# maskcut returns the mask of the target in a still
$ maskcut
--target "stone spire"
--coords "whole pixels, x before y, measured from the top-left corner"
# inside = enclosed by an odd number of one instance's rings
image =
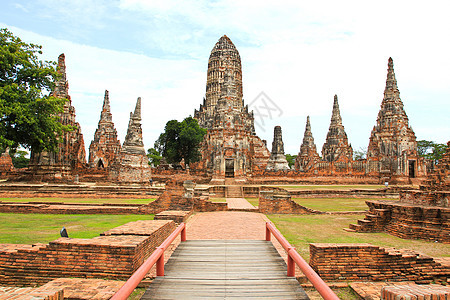
[[[282,131],[280,126],[275,126],[274,129],[274,136],[272,146],[272,151],[268,162],[266,168],[266,170],[274,170],[272,171],[286,170],[290,169],[284,153],[284,144],[282,140]]]
[[[139,97],[136,104],[134,113],[130,113],[130,118],[126,137],[122,147],[122,151],[131,154],[136,154],[145,155],[146,153],[143,143],[142,131],[141,124],[141,98]]]
[[[310,117],[308,115],[307,118],[303,141],[296,159],[295,166],[296,170],[305,171],[312,167],[312,163],[314,163],[320,160],[320,158],[317,152],[316,146],[314,140],[311,129],[310,121]]]
[[[404,110],[403,105],[395,76],[392,57],[388,59],[388,70],[384,95],[378,115],[376,124],[372,130],[368,150],[368,157],[382,157],[384,156],[393,158],[401,155],[403,151],[416,151],[417,146],[415,134],[409,124],[408,118]]]
[[[200,106],[200,110],[194,112],[194,117],[198,119],[200,127],[211,129],[213,125],[213,119],[217,105],[220,99],[225,96],[228,104],[234,108],[243,109],[242,74],[241,59],[238,51],[230,39],[224,34],[215,45],[211,52],[208,63],[206,90],[206,94],[203,105]],[[222,91],[224,88],[226,91]]]
[[[342,124],[342,119],[340,113],[337,94],[336,96],[335,94],[334,99],[332,115],[330,125],[325,144],[323,145],[322,152],[323,160],[331,162],[341,160],[347,161],[352,160],[353,152],[351,145],[348,144],[348,139],[343,125]]]
[[[95,132],[94,139],[91,143],[89,149],[89,167],[107,168],[116,160],[117,156],[121,149],[121,145],[118,139],[116,130],[112,121],[112,115],[110,109],[109,93],[106,89],[98,127]]]
[[[80,124],[76,120],[76,115],[74,106],[72,106],[71,98],[68,91],[69,85],[67,80],[65,59],[65,55],[61,54],[58,58],[58,68],[57,66],[58,79],[55,83],[55,88],[51,93],[53,97],[68,99],[64,104],[63,111],[59,115],[61,124],[72,126],[73,130],[64,133],[61,138],[62,142],[58,146],[58,152],[48,152],[44,151],[39,153],[32,152],[29,167],[33,170],[35,175],[43,175],[43,178],[53,179],[68,175],[74,170],[84,167],[86,163],[86,156],[83,137]]]

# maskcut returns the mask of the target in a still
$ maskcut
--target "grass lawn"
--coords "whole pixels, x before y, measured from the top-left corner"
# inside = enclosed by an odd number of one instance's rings
[[[256,207],[259,206],[259,198],[245,198],[249,203]]]
[[[296,202],[301,205],[309,208],[317,210],[330,212],[335,211],[363,211],[369,209],[365,203],[367,199],[361,198],[291,198]],[[375,199],[371,198],[370,200],[384,200],[382,199]]]
[[[64,225],[68,232],[70,238],[90,238],[98,236],[105,231],[132,221],[141,220],[152,220],[155,215],[88,215],[78,214],[74,215],[64,214],[26,214],[0,213],[0,243],[24,244],[47,243],[60,237],[59,231]]]
[[[275,187],[278,187],[286,189],[290,189],[311,190],[342,190],[361,189],[377,189],[384,188],[384,185],[302,185],[298,186],[294,185],[278,185]]]
[[[334,216],[326,215],[268,215],[269,219],[275,224],[280,231],[297,250],[302,257],[309,261],[309,243],[370,243],[377,246],[412,249],[434,257],[450,256],[450,244],[446,244],[422,241],[423,240],[409,240],[403,239],[384,233],[355,233],[343,231],[343,228],[348,228],[350,223],[356,223],[358,219],[363,219],[364,215],[338,215]]]
[[[226,202],[226,198],[210,198],[209,200],[212,202]]]
[[[147,204],[156,200],[156,198],[140,199],[120,199],[116,198],[110,199],[106,199],[84,198],[0,198],[0,201],[7,202],[52,202],[73,203],[77,203],[100,204],[106,203],[113,204]]]

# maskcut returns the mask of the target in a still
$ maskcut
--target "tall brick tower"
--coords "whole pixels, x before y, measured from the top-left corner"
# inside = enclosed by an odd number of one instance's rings
[[[301,146],[295,162],[295,169],[306,172],[314,166],[314,164],[320,160],[320,158],[317,152],[316,146],[314,140],[311,129],[310,118],[308,115],[307,118],[304,135],[302,144]]]
[[[274,126],[274,136],[272,145],[272,149],[270,157],[265,170],[277,171],[284,170],[289,170],[290,168],[287,161],[284,151],[284,144],[282,138],[282,131],[281,126]]]
[[[208,63],[206,90],[206,94],[200,109],[195,111],[194,116],[198,121],[200,126],[207,129],[201,149],[202,159],[200,163],[192,165],[193,169],[202,169],[207,176],[211,176],[212,183],[219,184],[225,182],[225,177],[245,181],[247,176],[251,176],[253,170],[260,169],[265,169],[270,153],[262,140],[255,133],[253,112],[248,112],[248,106],[244,106],[242,91],[242,72],[240,56],[235,46],[225,34],[217,42],[211,52]]]
[[[109,91],[105,90],[103,105],[98,126],[95,132],[94,138],[89,147],[89,167],[106,168],[110,166],[110,165],[116,158],[121,149],[121,145],[117,135],[117,130],[115,129],[110,108]]]
[[[413,177],[421,173],[421,168],[417,163],[418,158],[416,137],[412,129],[409,125],[408,118],[404,110],[403,105],[395,76],[392,57],[388,59],[388,70],[384,95],[375,125],[371,133],[367,155],[368,160],[377,160],[381,162],[381,171],[399,175],[401,174]]]
[[[322,154],[323,160],[330,162],[339,161],[352,161],[353,151],[351,145],[348,144],[348,139],[343,125],[339,107],[337,95],[334,95],[334,100],[331,120],[329,130],[327,135],[325,144],[323,146],[322,150]]]
[[[60,122],[64,125],[68,125],[72,126],[73,130],[63,133],[62,140],[63,142],[58,145],[58,152],[49,152],[45,151],[38,153],[32,152],[29,166],[34,174],[46,179],[58,178],[70,175],[72,172],[85,166],[86,162],[86,156],[83,137],[80,124],[75,120],[76,116],[68,90],[69,86],[66,75],[65,55],[61,54],[58,58],[58,66],[57,71],[60,77],[55,86],[52,96],[67,99],[64,105],[63,111],[60,115]]]

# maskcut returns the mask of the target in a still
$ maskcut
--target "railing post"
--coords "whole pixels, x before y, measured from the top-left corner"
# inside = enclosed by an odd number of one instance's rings
[[[268,226],[269,222],[266,222],[266,230],[265,239],[266,241],[270,241],[271,239],[271,233]]]
[[[164,276],[164,249],[160,247],[157,248],[161,248],[162,252],[160,256],[157,261],[156,266],[156,275],[159,276]]]
[[[295,248],[293,247],[289,247],[287,251],[287,271],[287,276],[290,277],[295,277],[295,264],[293,259],[291,256],[290,252],[291,250],[295,251]]]
[[[182,242],[186,241],[186,226],[184,223],[184,226],[181,232],[181,240]]]

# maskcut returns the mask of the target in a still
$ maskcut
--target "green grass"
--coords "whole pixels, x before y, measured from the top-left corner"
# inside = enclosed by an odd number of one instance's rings
[[[140,199],[120,199],[116,198],[108,199],[83,198],[0,198],[0,201],[7,202],[54,202],[71,203],[69,204],[76,203],[99,204],[107,203],[108,204],[147,204],[156,200],[156,198]]]
[[[226,202],[226,198],[210,198],[209,200],[212,202]]]
[[[0,243],[24,244],[47,243],[60,237],[59,233],[63,225],[67,230],[70,238],[92,238],[109,229],[137,220],[152,220],[155,215],[88,215],[78,214],[74,215],[66,214],[26,214],[0,213]]]
[[[286,189],[291,189],[312,190],[342,190],[361,189],[379,189],[384,188],[384,185],[302,185],[298,186],[294,185],[278,185],[274,187],[278,187]]]
[[[256,207],[259,206],[259,198],[245,198],[249,203]]]
[[[312,209],[329,212],[338,211],[363,211],[369,209],[365,203],[367,199],[361,198],[291,198],[296,202],[301,205]],[[371,199],[369,200],[384,200],[382,199]]]
[[[275,224],[280,231],[287,239],[308,262],[309,258],[309,243],[370,243],[374,245],[386,247],[405,248],[415,250],[434,257],[439,257],[443,256],[450,257],[450,244],[435,243],[419,240],[411,240],[403,239],[384,233],[357,233],[344,231],[343,228],[348,228],[350,223],[356,223],[358,219],[364,219],[364,214],[359,215],[268,215],[269,219]]]

